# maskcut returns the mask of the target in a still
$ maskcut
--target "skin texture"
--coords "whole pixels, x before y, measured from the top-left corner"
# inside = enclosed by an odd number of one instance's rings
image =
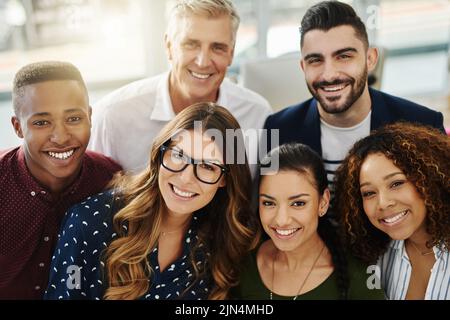
[[[176,34],[172,40],[166,35],[166,46],[168,57],[172,67],[169,90],[173,106],[176,113],[193,103],[215,101],[217,100],[219,88],[226,74],[227,68],[232,63],[234,47],[230,17],[226,16],[211,18],[191,14],[181,18],[178,24]]]
[[[76,81],[70,80],[62,81],[48,81],[26,86],[24,95],[21,99],[21,104],[18,116],[13,116],[11,122],[18,137],[25,139],[23,143],[27,167],[35,179],[55,193],[61,192],[75,180],[80,171],[82,159],[90,138],[91,119],[91,110],[85,88]],[[70,152],[74,150],[73,155],[66,159],[50,156],[48,152],[59,153]]]
[[[372,71],[376,65],[378,55],[376,48],[366,48],[365,44],[357,37],[354,30],[351,26],[343,25],[326,31],[318,30],[311,30],[305,34],[300,65],[305,74],[305,79],[311,94],[318,100],[319,114],[329,124],[341,127],[350,127],[362,121],[371,109],[371,104],[367,81],[368,72]]]

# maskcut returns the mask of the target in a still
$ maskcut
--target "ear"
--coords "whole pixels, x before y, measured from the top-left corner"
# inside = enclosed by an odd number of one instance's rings
[[[89,104],[88,109],[88,117],[91,128],[92,126],[92,108]]]
[[[378,60],[378,49],[374,47],[370,47],[367,51],[367,63],[368,71],[370,72],[374,70],[377,64]]]
[[[172,44],[170,39],[169,38],[167,33],[164,35],[164,39],[166,51],[167,56],[169,61],[172,61]]]
[[[24,137],[21,126],[19,118],[16,116],[12,116],[11,118],[11,122],[13,126],[15,132],[18,137],[23,139]]]
[[[300,67],[304,73],[305,68],[304,67],[304,61],[302,57],[300,60]]]
[[[330,197],[330,190],[327,188],[326,188],[320,200],[319,211],[319,217],[321,217],[325,215],[329,207],[331,195]]]
[[[234,54],[235,50],[235,46],[234,45],[231,51],[231,58],[229,63],[228,66],[231,66],[233,62]]]
[[[219,188],[227,186],[226,185],[226,180],[224,176],[222,176],[219,182]]]

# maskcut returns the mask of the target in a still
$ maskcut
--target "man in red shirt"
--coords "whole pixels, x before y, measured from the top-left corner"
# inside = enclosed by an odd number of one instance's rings
[[[69,63],[57,62],[43,62],[28,65],[19,70],[14,79],[13,94],[14,115],[11,120],[16,134],[24,140],[22,146],[0,153],[0,299],[41,299],[47,285],[50,262],[57,239],[60,224],[66,210],[87,197],[103,190],[112,177],[121,167],[112,160],[98,153],[86,151],[90,136],[91,114],[86,87],[78,69]]]

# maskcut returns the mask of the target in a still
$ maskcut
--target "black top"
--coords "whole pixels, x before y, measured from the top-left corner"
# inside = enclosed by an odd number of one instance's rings
[[[120,196],[114,194],[113,190],[90,197],[67,212],[59,237],[59,240],[52,261],[49,285],[45,295],[45,299],[102,299],[108,284],[104,274],[104,260],[102,254],[112,240],[117,238],[117,234],[113,231],[112,219],[115,213],[119,211]],[[182,255],[161,273],[158,263],[158,247],[154,248],[149,255],[148,260],[153,271],[150,278],[143,281],[150,281],[149,291],[140,299],[207,299],[212,283],[209,273],[197,280],[190,259],[190,252],[197,239],[196,232],[201,213],[195,213],[186,235]],[[206,252],[200,251],[195,258],[197,266],[205,262]],[[127,230],[126,224],[121,227]]]

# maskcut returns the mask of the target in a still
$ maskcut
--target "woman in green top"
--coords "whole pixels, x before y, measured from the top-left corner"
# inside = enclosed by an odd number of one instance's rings
[[[246,299],[384,299],[382,288],[369,290],[372,283],[367,281],[372,274],[366,273],[367,267],[356,260],[347,256],[341,243],[341,229],[333,225],[326,215],[330,200],[330,192],[327,186],[327,176],[320,156],[307,146],[293,143],[283,145],[271,151],[262,161],[262,165],[267,165],[271,168],[270,161],[278,158],[278,170],[268,175],[261,176],[259,191],[259,214],[264,231],[271,237],[264,242],[246,260],[239,285],[234,291],[236,298]]]

